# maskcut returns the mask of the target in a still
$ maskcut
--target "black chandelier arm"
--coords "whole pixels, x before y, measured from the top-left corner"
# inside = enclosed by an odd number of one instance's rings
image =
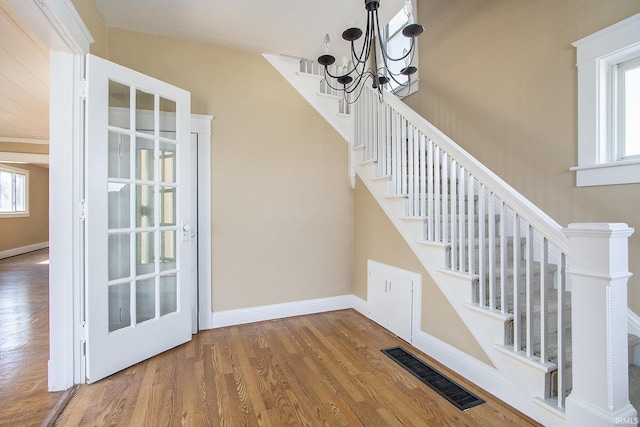
[[[411,76],[408,76],[408,80],[407,82],[403,84],[399,84],[399,86],[395,88],[392,86],[389,87],[394,95],[398,97],[401,97],[402,95],[398,89],[402,89],[402,91],[409,90],[411,86],[412,82],[411,81]],[[404,94],[407,95],[408,93]]]
[[[398,85],[403,87],[406,86],[410,85],[411,74],[396,73],[392,73],[388,68],[384,68],[382,67],[378,69],[378,72],[383,75],[387,75],[387,74],[382,73],[386,70],[388,72],[388,77],[389,77]],[[402,75],[407,76],[408,80],[408,83],[404,83],[398,80],[396,77]]]
[[[349,100],[346,95],[346,93],[345,92],[344,100],[349,104],[355,104],[359,99],[365,87],[365,85],[364,84],[359,86],[359,90],[355,99]]]
[[[348,104],[354,104],[357,102],[366,86],[363,83],[362,85],[358,84],[359,85],[351,85],[354,87],[349,92],[345,91],[343,98]],[[374,78],[375,75],[371,69],[366,71],[366,73],[360,76],[360,79]],[[347,95],[352,93],[358,89],[359,89],[354,99],[350,99]],[[380,85],[377,90],[381,99],[383,95],[382,96],[383,92]]]
[[[380,44],[382,54],[385,65],[388,69],[387,63],[387,59],[391,61],[396,62],[401,61],[405,59],[410,55],[412,56],[411,59],[413,59],[412,53],[414,52],[415,42],[415,36],[410,37],[411,41],[411,46],[407,53],[401,57],[397,58],[393,58],[389,56],[387,52],[386,45],[382,36],[377,11],[375,11],[375,16],[376,24],[378,32],[378,37]]]
[[[371,35],[373,31],[373,21],[371,18],[371,12],[367,12],[367,20],[364,40],[361,51],[359,55],[356,53],[354,40],[351,41],[351,55],[354,68],[356,68],[358,64],[365,64],[370,56],[371,48],[371,42],[372,38]]]
[[[361,81],[367,78],[372,77],[376,74],[373,69],[363,70],[362,73],[357,73],[357,77],[351,82],[340,87],[335,87],[327,77],[327,75],[332,78],[336,79],[343,76],[335,76],[330,73],[325,66],[325,81],[328,87],[334,90],[338,91],[342,91],[346,93],[351,93],[359,86]]]
[[[365,81],[369,78],[372,78],[376,75],[373,69],[367,69],[362,71],[364,72],[358,74],[357,78],[352,81],[349,85],[345,85],[344,91],[349,94],[355,91],[359,86],[362,87],[361,83],[364,79]]]

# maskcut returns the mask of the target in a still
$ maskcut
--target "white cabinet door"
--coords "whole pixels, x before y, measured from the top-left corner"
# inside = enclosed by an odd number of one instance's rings
[[[369,309],[369,317],[374,321],[406,341],[410,343],[412,339],[413,303],[414,278],[392,267],[370,261],[368,272],[368,293],[367,297]]]
[[[190,94],[186,91],[102,59],[87,55],[86,168],[86,327],[87,333],[86,382],[93,382],[191,339],[191,293],[195,278],[191,273],[192,252],[189,214],[191,189],[189,164],[190,160]]]

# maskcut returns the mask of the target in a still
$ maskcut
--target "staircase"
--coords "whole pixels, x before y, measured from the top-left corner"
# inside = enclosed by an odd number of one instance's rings
[[[395,97],[387,94],[381,97],[371,89],[365,88],[352,109],[339,96],[324,88],[313,61],[264,56],[336,129],[351,145],[351,175],[358,175],[386,213],[490,358],[497,369],[529,404],[523,406],[504,400],[546,425],[565,425],[565,400],[572,390],[571,284],[567,273],[569,242],[563,228],[480,163],[445,135]]]
[[[567,240],[560,226],[543,214],[421,117],[410,117],[405,106],[389,95],[380,100],[378,94],[367,89],[355,105],[353,149],[356,154],[356,170],[446,295],[497,367],[509,366],[501,371],[514,383],[526,376],[529,386],[523,392],[528,398],[557,412],[562,412],[565,397],[571,392],[570,294],[567,290],[566,259]],[[453,275],[463,284],[454,296],[449,284]],[[430,248],[431,255],[421,255],[420,248]]]

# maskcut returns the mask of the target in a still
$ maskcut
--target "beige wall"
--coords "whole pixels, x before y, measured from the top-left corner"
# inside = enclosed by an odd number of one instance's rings
[[[95,41],[90,45],[90,52],[95,55],[104,58],[108,58],[108,53],[107,28],[103,19],[96,5],[95,0],[72,0],[72,2]]]
[[[0,252],[35,244],[48,242],[48,221],[49,182],[48,169],[43,167],[29,164],[10,164],[9,166],[27,170],[29,171],[29,206],[30,215],[28,217],[8,218],[0,218]]]
[[[638,0],[548,0],[526,1],[502,0],[419,0],[419,21],[426,28],[420,39],[420,90],[406,102],[565,227],[571,222],[625,222],[637,230],[630,240],[630,268],[635,274],[629,282],[630,307],[640,314],[640,184],[579,188],[575,187],[575,174],[568,169],[577,164],[577,105],[576,52],[571,43],[640,11]]]
[[[367,300],[367,260],[369,259],[420,274],[422,275],[422,320],[421,329],[429,334],[490,365],[491,362],[438,287],[408,245],[363,183],[358,178],[354,194],[354,222],[353,293],[363,299]]]
[[[121,30],[108,29],[108,59],[183,88],[192,93],[192,113],[214,114],[212,142],[212,213],[213,217],[212,300],[214,311],[234,309],[347,294],[351,294],[351,274],[353,201],[347,173],[347,144],[261,56],[199,43],[193,43]]]

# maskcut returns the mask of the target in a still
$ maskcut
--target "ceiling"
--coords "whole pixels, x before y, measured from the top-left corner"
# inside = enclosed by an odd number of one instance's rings
[[[314,58],[323,53],[323,41],[325,33],[329,33],[332,41],[331,52],[338,58],[348,54],[348,44],[341,39],[341,33],[351,22],[363,29],[366,19],[363,0],[214,0],[95,0],[108,27],[124,29],[169,37],[215,44],[257,53],[269,53]],[[45,45],[23,24],[4,0],[0,0],[0,142],[49,143],[49,52]],[[382,0],[379,12],[381,23],[385,23],[402,8],[405,0]]]
[[[334,56],[339,57],[348,53],[347,42],[341,39],[342,31],[348,27],[351,20],[360,28],[365,28],[366,17],[364,0],[182,0],[96,0],[97,5],[108,27],[118,28],[175,38],[205,42],[258,53],[285,54],[298,57],[313,58],[323,53],[323,40],[326,33],[330,34]],[[383,25],[402,8],[405,0],[381,0],[379,19]]]
[[[0,0],[0,143],[9,140],[13,142],[37,142],[42,139],[45,143],[49,137],[49,50],[35,35],[24,26],[13,10]]]

